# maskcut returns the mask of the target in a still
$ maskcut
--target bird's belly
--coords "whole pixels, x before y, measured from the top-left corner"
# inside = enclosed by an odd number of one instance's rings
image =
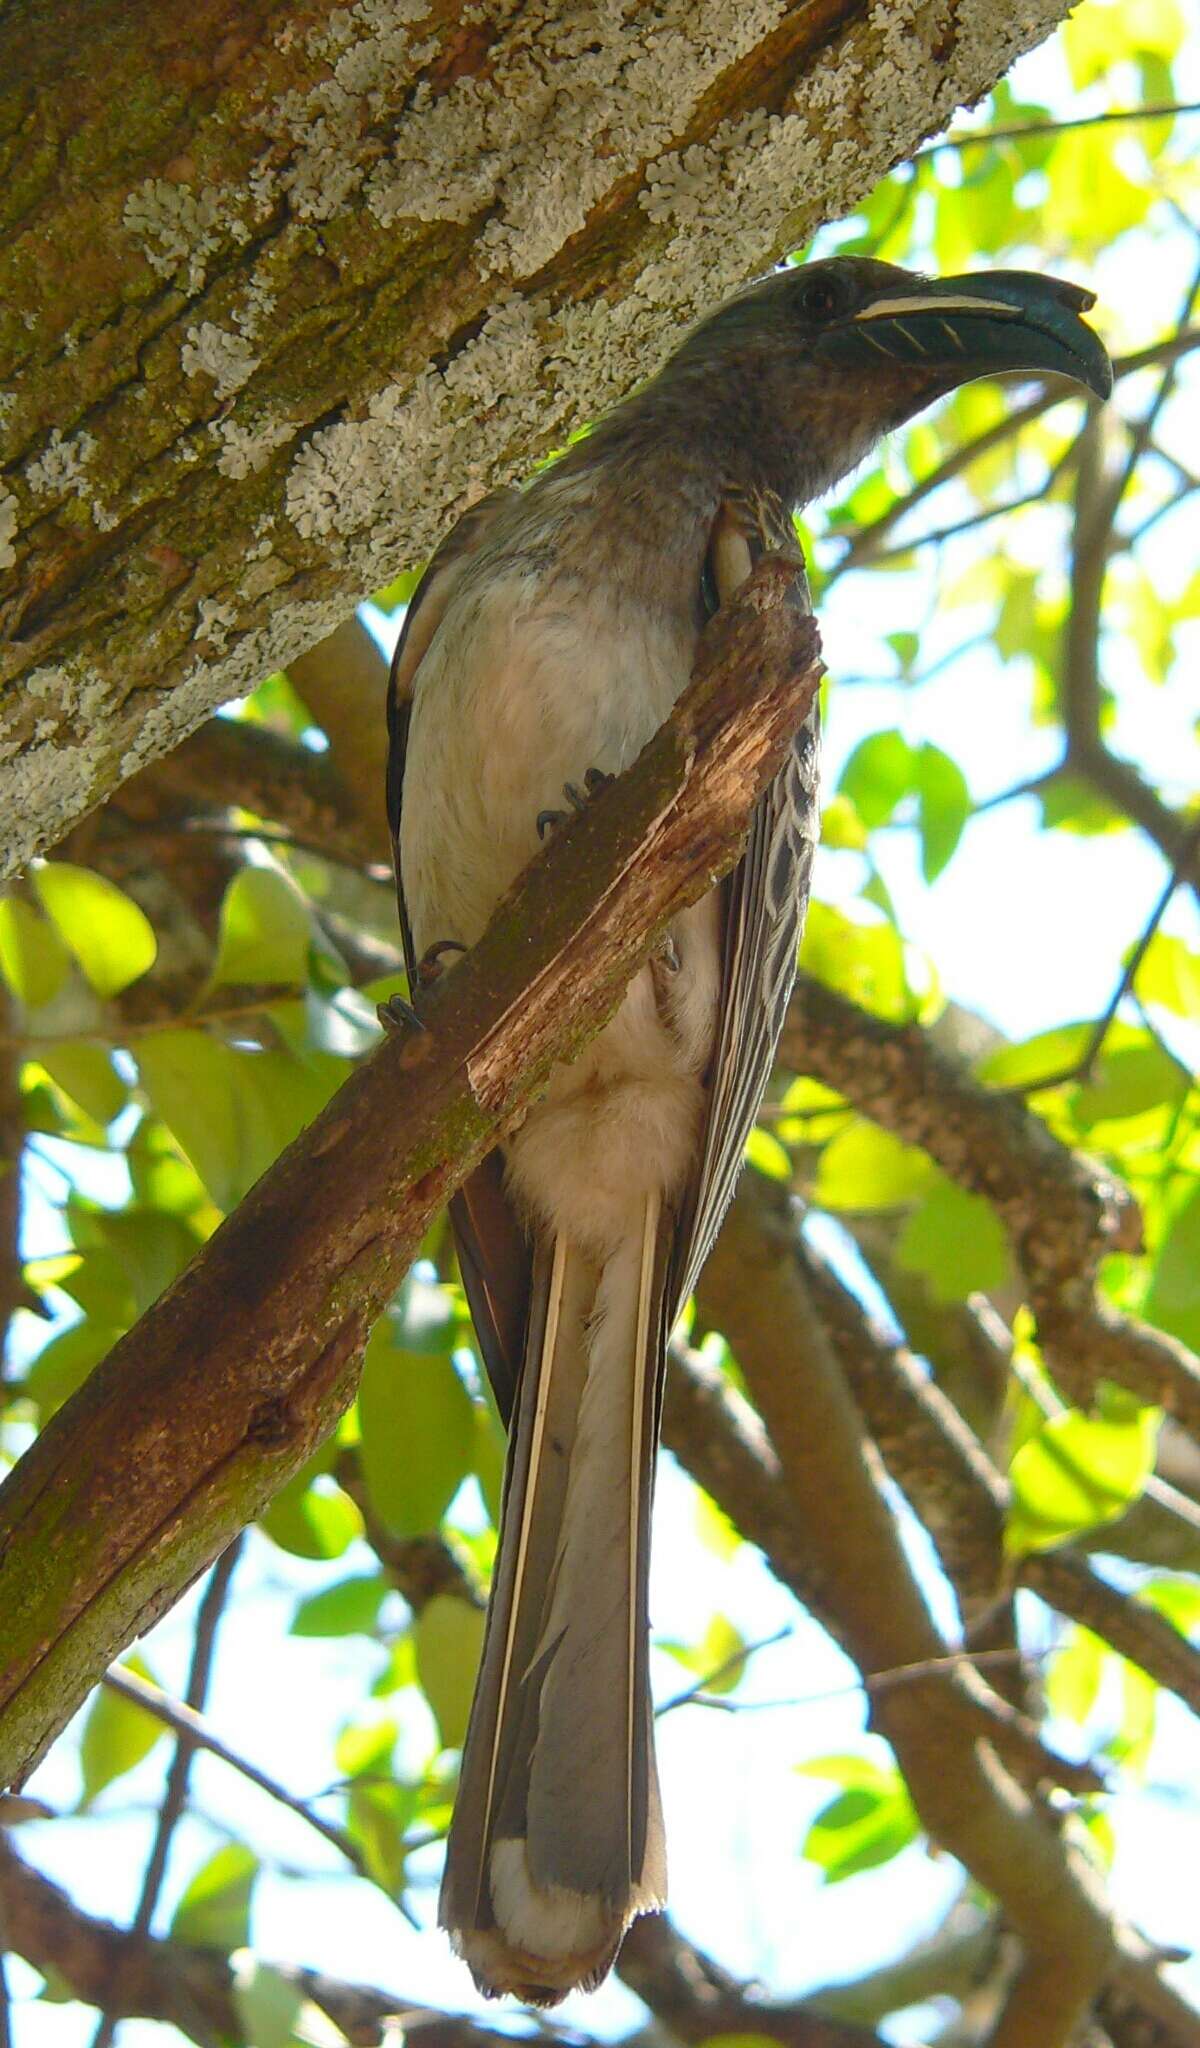
[[[537,815],[566,807],[563,783],[581,786],[589,768],[619,774],[662,723],[691,672],[692,636],[655,623],[637,607],[564,602],[523,603],[521,591],[494,587],[486,600],[451,608],[418,672],[405,768],[400,864],[417,955],[443,939],[475,944],[499,899],[539,849]],[[720,968],[719,912],[715,894],[674,921],[674,957],[640,970],[614,1018],[575,1062],[554,1072],[546,1095],[530,1112],[507,1148],[512,1187],[526,1211],[599,1249],[628,1227],[631,1200],[654,1190],[668,1197],[680,1187],[696,1151],[703,1100],[702,1077],[711,1056]]]
[[[400,855],[407,906],[418,953],[443,938],[473,945],[505,890],[539,850],[538,815],[567,808],[563,784],[581,785],[589,768],[617,774],[628,765],[666,717],[690,673],[692,643],[668,625],[658,626],[640,606],[615,607],[571,592],[534,602],[515,579],[491,587],[486,596],[451,608],[418,672],[406,761]]]

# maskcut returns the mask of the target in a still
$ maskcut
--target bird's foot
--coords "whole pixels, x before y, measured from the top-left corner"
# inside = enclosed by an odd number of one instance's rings
[[[393,1035],[402,1035],[411,1030],[423,1031],[427,1028],[411,1004],[398,994],[394,994],[376,1006],[377,1018],[386,1033]]]
[[[592,767],[585,772],[583,791],[573,782],[563,784],[563,793],[572,809],[547,809],[539,813],[535,821],[539,838],[544,840],[548,832],[564,823],[573,814],[582,815],[591,801],[616,779],[613,775]]]
[[[450,939],[445,939],[430,945],[417,964],[415,979],[420,987],[431,987],[440,977],[443,971],[442,958],[449,953],[464,954],[468,949],[463,943]]]
[[[411,1002],[396,994],[377,1005],[377,1016],[385,1031],[399,1033],[428,1028]],[[412,990],[414,994],[433,985],[442,973],[442,957],[448,953],[465,953],[468,949],[460,941],[442,940],[429,947],[418,963],[413,978]]]

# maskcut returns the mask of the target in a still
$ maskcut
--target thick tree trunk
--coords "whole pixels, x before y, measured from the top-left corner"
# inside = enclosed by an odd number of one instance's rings
[[[425,554],[452,513],[556,443],[653,369],[683,322],[838,213],[1056,23],[1065,0],[506,0],[463,8],[456,0],[311,0],[307,7],[243,0],[11,0],[0,32],[0,872],[10,872],[212,711],[335,628],[361,596]]]

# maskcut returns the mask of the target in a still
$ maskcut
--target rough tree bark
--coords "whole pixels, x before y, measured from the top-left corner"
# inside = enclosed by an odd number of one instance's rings
[[[361,596],[425,554],[449,517],[496,479],[512,474],[651,371],[687,319],[841,211],[1056,24],[1065,0],[623,0],[359,0],[294,6],[249,0],[13,0],[0,27],[0,872],[10,872],[226,700],[334,629]]]

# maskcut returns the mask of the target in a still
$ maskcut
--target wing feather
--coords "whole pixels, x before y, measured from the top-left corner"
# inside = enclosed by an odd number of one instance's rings
[[[787,760],[754,809],[744,856],[725,884],[724,943],[717,1043],[712,1064],[705,1130],[693,1190],[681,1214],[672,1275],[674,1314],[678,1314],[693,1288],[733,1196],[747,1140],[769,1080],[793,982],[818,832],[819,711],[816,703],[795,738]],[[717,600],[724,601],[755,560],[768,550],[796,556],[798,602],[811,609],[804,567],[791,526],[781,506],[727,502],[718,518],[710,558]],[[729,523],[736,523],[746,543],[744,555],[729,542]]]
[[[511,1414],[524,1345],[532,1271],[532,1252],[503,1187],[503,1157],[498,1149],[489,1154],[451,1200],[449,1210],[464,1285],[488,1375],[506,1427]],[[418,1000],[415,950],[404,894],[400,848],[405,761],[413,691],[418,669],[438,630],[460,577],[492,529],[496,516],[520,494],[501,488],[479,502],[461,517],[432,557],[410,601],[391,664],[387,703],[388,734],[387,803],[404,958],[414,1001]]]

